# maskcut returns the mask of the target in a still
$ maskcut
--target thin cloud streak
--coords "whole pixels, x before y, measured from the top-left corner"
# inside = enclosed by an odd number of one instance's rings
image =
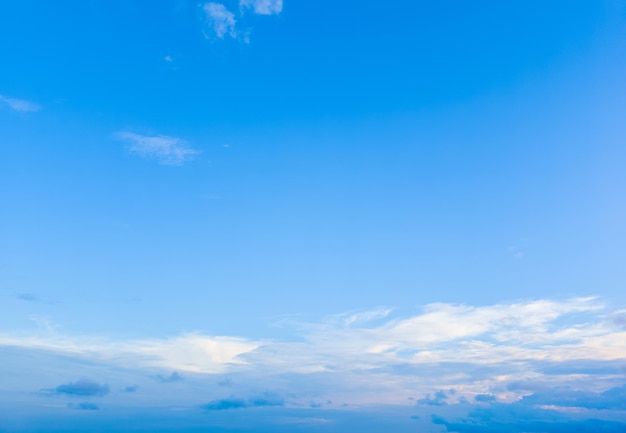
[[[12,98],[2,95],[0,95],[0,101],[7,105],[12,109],[19,112],[37,112],[43,108],[38,104],[30,101],[20,99]]]
[[[148,136],[130,132],[118,132],[115,137],[130,143],[129,152],[148,159],[155,159],[160,163],[166,165],[181,165],[191,159],[200,152],[187,145],[182,139],[175,137],[161,135],[153,136]]]

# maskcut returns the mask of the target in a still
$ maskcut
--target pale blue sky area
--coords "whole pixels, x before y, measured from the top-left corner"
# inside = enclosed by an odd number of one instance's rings
[[[622,0],[566,1],[408,1],[379,2],[315,0],[143,1],[0,1],[0,354],[0,384],[0,403],[56,420],[77,408],[104,418],[120,411],[145,415],[156,407],[187,408],[191,426],[203,427],[212,402],[225,401],[241,413],[257,413],[260,431],[279,431],[292,421],[305,431],[349,431],[364,423],[374,432],[401,412],[409,424],[398,424],[393,431],[411,431],[419,420],[421,431],[465,431],[456,421],[476,409],[493,410],[493,431],[512,421],[498,412],[545,410],[555,388],[588,393],[584,404],[560,411],[553,430],[542,424],[520,426],[525,431],[554,431],[595,417],[610,423],[596,428],[610,432],[625,407],[593,408],[592,402],[620,399],[624,384],[626,303],[626,5]],[[85,401],[63,401],[74,384],[110,387],[104,395],[85,393]],[[594,367],[591,373],[554,373],[563,359],[579,362],[572,371]],[[377,407],[367,422],[346,407]],[[445,407],[444,419],[419,410]],[[185,378],[178,383],[158,380],[175,372]],[[34,376],[25,371],[44,364],[50,366]],[[247,384],[242,388],[218,385],[224,380]],[[14,431],[31,428],[17,416]],[[148,394],[119,391],[133,384]],[[544,387],[515,387],[532,379]],[[175,397],[162,389],[180,387]],[[489,359],[488,373],[477,368]]]

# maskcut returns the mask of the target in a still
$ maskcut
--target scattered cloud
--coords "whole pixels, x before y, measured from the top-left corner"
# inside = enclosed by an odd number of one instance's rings
[[[424,398],[417,401],[417,404],[421,405],[434,406],[443,406],[448,404],[447,401],[448,397],[444,391],[440,390],[435,393],[433,397],[429,394]]]
[[[231,397],[230,398],[214,400],[202,406],[202,408],[208,411],[219,411],[233,409],[238,409],[254,407],[268,407],[285,406],[285,400],[277,394],[270,392],[265,392],[265,393],[250,397],[251,398],[246,399]]]
[[[169,165],[181,165],[189,160],[200,152],[190,147],[180,138],[162,135],[152,136],[143,135],[131,132],[121,132],[116,134],[117,138],[130,143],[129,151],[142,157],[156,160],[162,164]]]
[[[221,3],[208,2],[203,7],[206,17],[216,36],[221,39],[228,35],[233,38],[237,38],[237,33],[235,29],[236,22],[234,14],[230,11]]]
[[[603,392],[597,393],[590,391],[571,389],[570,387],[564,386],[547,389],[539,393],[535,393],[524,397],[520,400],[520,404],[559,407],[571,407],[591,409],[614,409],[626,411],[626,384],[624,386],[613,388]]]
[[[222,387],[229,387],[234,385],[234,381],[230,378],[226,378],[217,382],[218,385]]]
[[[238,15],[227,8],[224,4],[215,2],[208,2],[204,4],[202,8],[211,31],[217,38],[222,39],[228,36],[234,39],[238,39],[249,44],[249,38],[250,30],[241,31],[239,22],[249,10],[255,15],[276,15],[281,13],[283,8],[283,0],[239,0],[239,6]]]
[[[475,401],[478,402],[492,402],[496,401],[496,396],[495,396],[491,394],[479,394],[475,396]]]
[[[543,414],[544,419],[522,418],[514,419],[506,421],[501,421],[494,418],[476,420],[472,418],[467,420],[455,421],[450,421],[438,416],[433,416],[433,423],[442,425],[446,427],[447,431],[459,433],[515,433],[519,432],[530,433],[566,433],[570,432],[583,433],[623,433],[626,428],[626,424],[619,422],[595,419],[575,420],[566,420],[568,419],[554,420],[549,414]],[[532,416],[537,416],[536,412]]]
[[[39,299],[36,295],[29,293],[21,293],[16,295],[16,298],[23,301],[31,302],[35,302],[39,300]]]
[[[345,319],[345,324],[348,325],[359,323],[369,322],[377,319],[381,319],[386,317],[393,311],[390,309],[379,309],[358,313],[348,315]]]
[[[89,402],[83,402],[76,405],[70,403],[67,407],[74,408],[79,410],[92,411],[99,410],[99,406],[96,404]]]
[[[169,62],[173,62],[173,60],[171,56],[170,55],[166,55],[164,58],[164,61]]]
[[[283,5],[283,0],[240,0],[239,4],[241,8],[252,8],[255,14],[264,15],[269,15],[278,14],[282,11]]]
[[[250,385],[283,389],[296,388],[301,395],[300,405],[307,408],[311,401],[333,400],[338,408],[345,402],[352,404],[406,404],[411,396],[421,409],[447,407],[466,401],[487,404],[536,399],[527,396],[566,385],[590,392],[589,399],[603,402],[604,392],[621,384],[626,357],[626,330],[614,320],[616,315],[594,298],[574,298],[563,300],[541,300],[482,306],[446,304],[429,304],[408,317],[390,317],[385,309],[331,316],[316,323],[289,323],[295,338],[280,340],[211,336],[196,333],[161,339],[108,340],[100,338],[71,337],[55,331],[26,335],[0,334],[0,345],[43,351],[81,360],[139,371],[163,383],[179,382],[185,374],[185,388],[207,373],[224,375],[205,379],[217,390],[236,382],[238,391],[246,390]],[[253,404],[250,399],[233,397],[208,403],[213,409],[247,407]],[[60,386],[54,393],[68,395],[81,389],[91,389],[80,383]],[[558,396],[553,393],[549,399],[556,401]],[[572,395],[581,401],[583,395]],[[537,400],[534,404],[549,404]]]
[[[102,385],[88,379],[82,379],[78,381],[60,385],[53,389],[45,389],[41,391],[47,395],[64,395],[69,396],[92,397],[103,397],[109,393],[109,389],[108,385]]]
[[[28,319],[36,324],[38,328],[50,334],[54,334],[60,327],[59,325],[53,322],[48,318],[36,315],[28,315]]]
[[[16,111],[23,112],[35,112],[41,110],[42,107],[40,105],[30,101],[19,99],[11,98],[0,94],[0,102],[1,102],[7,105],[12,109]]]
[[[504,432],[553,433],[572,432],[593,433],[614,433],[626,431],[626,424],[610,419],[613,415],[605,410],[626,410],[626,386],[621,386],[599,393],[578,390],[567,387],[549,388],[509,403],[496,403],[490,398],[486,400],[490,405],[469,406],[470,410],[467,416],[455,419],[434,415],[433,422],[445,426],[448,431],[463,433],[485,432],[489,433]],[[613,412],[619,417],[620,412]]]
[[[248,407],[246,400],[232,397],[224,399],[214,400],[201,407],[204,409],[210,411],[219,411],[223,410],[236,409]]]
[[[174,372],[168,376],[158,375],[157,374],[156,379],[160,381],[162,383],[169,383],[180,382],[184,381],[184,379],[178,372]]]

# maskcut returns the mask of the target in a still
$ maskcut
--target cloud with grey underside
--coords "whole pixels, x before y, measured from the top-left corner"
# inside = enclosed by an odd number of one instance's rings
[[[94,411],[99,410],[99,406],[97,404],[89,402],[83,402],[75,405],[73,404],[69,404],[68,407],[71,408],[78,410],[89,411]]]
[[[626,385],[599,392],[582,391],[565,387],[559,387],[536,392],[512,403],[500,403],[491,398],[475,398],[487,406],[474,407],[466,417],[454,419],[435,414],[432,419],[435,424],[444,425],[449,432],[466,433],[514,433],[518,432],[537,433],[622,433],[626,431],[626,423],[602,418],[600,411],[626,410]]]
[[[250,397],[246,399],[232,396],[228,398],[214,400],[202,406],[203,409],[207,411],[218,411],[234,409],[240,409],[256,407],[277,407],[285,405],[285,399],[276,393],[266,392],[261,394]]]
[[[59,385],[55,388],[47,389],[42,389],[41,392],[46,395],[55,396],[97,397],[103,397],[107,395],[110,390],[108,385],[104,384],[100,384],[94,381],[87,379],[81,379],[77,381]]]
[[[446,401],[448,397],[444,391],[439,390],[432,396],[429,394],[424,398],[417,401],[417,405],[438,406],[444,406],[448,404]]]
[[[184,381],[184,377],[177,372],[173,372],[168,376],[159,375],[155,376],[155,379],[162,383],[169,383],[180,382]]]

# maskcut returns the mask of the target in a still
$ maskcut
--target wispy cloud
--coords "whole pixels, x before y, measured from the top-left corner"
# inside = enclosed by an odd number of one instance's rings
[[[269,15],[278,14],[282,11],[283,5],[283,0],[239,0],[240,7],[245,8],[252,8],[256,14],[265,15]]]
[[[462,399],[479,402],[516,400],[532,392],[525,383],[551,388],[572,380],[581,388],[606,389],[615,385],[616,375],[626,358],[626,331],[615,319],[614,314],[594,298],[575,298],[566,300],[541,300],[484,306],[457,305],[440,303],[428,305],[412,316],[390,318],[386,309],[355,314],[337,315],[316,323],[291,324],[298,337],[284,341],[190,334],[165,339],[123,340],[72,337],[54,332],[33,336],[0,334],[0,345],[42,350],[100,363],[132,369],[159,369],[164,381],[174,381],[180,375],[173,376],[168,372],[177,371],[185,374],[184,387],[202,375],[226,373],[237,378],[237,383],[260,384],[267,387],[270,380],[282,381],[286,388],[299,384],[298,388],[311,390],[304,404],[308,404],[313,396],[323,396],[335,401],[337,394],[356,403],[399,403],[414,395],[424,408],[456,404]],[[227,400],[222,404],[243,407],[240,402]],[[70,383],[66,389],[81,389]],[[213,401],[216,410],[221,403]]]
[[[228,10],[223,4],[219,3],[209,2],[204,5],[203,9],[206,15],[209,24],[217,37],[222,39],[226,34],[236,39],[237,35],[235,28],[236,22],[234,13]]]
[[[2,95],[0,95],[0,102],[1,102],[7,105],[12,109],[16,111],[23,112],[35,112],[41,110],[42,107],[38,104],[30,101],[20,99],[12,98]]]
[[[180,138],[162,135],[152,136],[143,135],[131,132],[121,132],[116,134],[117,138],[130,143],[129,151],[145,158],[154,159],[162,164],[169,165],[180,165],[188,161],[200,152],[187,145],[185,141]]]
[[[238,21],[251,10],[254,15],[276,15],[281,13],[283,8],[283,0],[239,0],[239,10],[235,13],[228,9],[224,4],[215,2],[208,2],[203,5],[203,10],[211,30],[219,39],[223,39],[228,36],[234,39],[239,39],[247,43],[249,42],[249,31],[241,31]]]
[[[196,334],[186,334],[174,338],[118,341],[99,338],[73,338],[55,333],[47,333],[43,336],[26,337],[22,335],[14,336],[0,335],[0,346],[8,346],[36,349],[70,355],[79,358],[118,365],[130,368],[152,368],[209,374],[225,372],[247,364],[240,356],[254,350],[267,342],[256,341],[233,337],[212,337]],[[162,379],[172,381],[181,375],[176,372],[174,376],[162,376]]]

